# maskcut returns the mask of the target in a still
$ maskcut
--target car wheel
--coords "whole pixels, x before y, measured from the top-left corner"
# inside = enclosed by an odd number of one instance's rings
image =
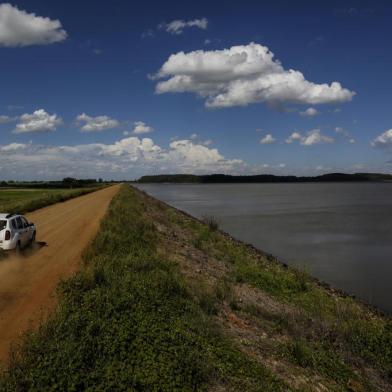
[[[20,241],[18,241],[15,248],[16,253],[19,254],[21,253],[21,245]]]
[[[31,239],[31,244],[34,244],[36,239],[36,233],[34,230],[34,232]]]

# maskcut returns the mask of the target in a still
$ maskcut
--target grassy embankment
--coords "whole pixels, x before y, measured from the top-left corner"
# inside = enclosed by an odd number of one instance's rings
[[[218,231],[213,220],[205,224],[183,214],[137,191],[124,186],[112,203],[97,237],[84,254],[85,268],[74,277],[62,283],[59,289],[61,299],[56,314],[36,332],[31,332],[13,354],[10,366],[0,382],[0,390],[46,390],[50,388],[62,390],[159,390],[163,391],[222,390],[264,391],[275,390],[346,390],[353,391],[386,390],[391,387],[392,369],[392,324],[390,320],[377,314],[350,298],[341,296],[322,287],[304,273],[282,266],[270,257],[238,242]]]

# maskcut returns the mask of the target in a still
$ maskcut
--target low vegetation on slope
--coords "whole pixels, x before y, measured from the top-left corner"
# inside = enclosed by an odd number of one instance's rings
[[[60,301],[57,312],[36,332],[31,332],[19,347],[15,347],[9,367],[0,382],[0,390],[139,390],[184,391],[207,390],[280,391],[295,390],[312,391],[337,390],[358,391],[387,390],[391,388],[392,368],[392,322],[351,299],[324,288],[305,274],[279,264],[272,258],[236,241],[217,230],[217,222],[211,218],[200,222],[138,191],[124,186],[112,203],[97,237],[84,254],[85,268],[74,277],[62,283],[59,289]]]

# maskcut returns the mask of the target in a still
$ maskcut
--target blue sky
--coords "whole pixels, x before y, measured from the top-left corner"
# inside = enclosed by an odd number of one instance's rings
[[[392,146],[392,98],[390,24],[392,9],[390,2],[343,1],[313,2],[309,1],[239,2],[176,2],[82,1],[55,2],[31,0],[0,4],[0,179],[54,179],[66,176],[131,179],[147,173],[200,173],[219,172],[248,174],[261,173],[312,175],[335,171],[352,172],[392,172]]]

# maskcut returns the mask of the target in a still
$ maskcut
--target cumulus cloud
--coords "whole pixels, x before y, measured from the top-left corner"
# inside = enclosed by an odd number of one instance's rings
[[[161,24],[158,28],[164,29],[169,33],[175,35],[179,35],[183,33],[184,29],[192,27],[195,27],[201,29],[206,30],[208,26],[208,21],[205,17],[200,19],[196,19],[187,21],[183,20],[173,20],[172,22],[165,24]]]
[[[118,120],[110,118],[109,116],[104,115],[93,117],[83,113],[76,117],[77,124],[81,125],[81,132],[99,132],[110,129],[117,128],[120,124]]]
[[[301,72],[290,69],[286,71],[279,61],[274,59],[274,55],[267,47],[254,43],[246,45],[234,46],[228,49],[211,51],[200,50],[187,53],[181,52],[171,55],[152,79],[165,79],[159,81],[156,86],[156,94],[189,92],[194,93],[206,99],[205,103],[207,107],[216,108],[239,106],[244,106],[252,103],[261,102],[274,106],[279,106],[290,103],[314,105],[318,104],[346,102],[351,100],[355,93],[343,87],[337,82],[319,84],[308,81]]]
[[[71,175],[82,177],[107,176],[111,178],[126,178],[146,173],[173,172],[205,173],[218,171],[223,172],[230,172],[243,165],[243,161],[236,159],[226,159],[217,149],[208,147],[188,139],[172,141],[167,149],[158,145],[150,138],[127,137],[110,144],[98,143],[75,145],[52,146],[14,143],[6,145],[0,145],[0,165],[2,178],[21,178],[21,176],[39,178],[58,178]]]
[[[302,136],[301,134],[297,132],[294,132],[286,139],[286,143],[289,144],[290,144],[296,141],[300,141],[302,140]]]
[[[301,111],[299,112],[301,116],[310,118],[313,117],[317,116],[319,113],[320,112],[316,109],[312,107],[310,107],[303,111]]]
[[[334,142],[334,139],[330,137],[326,136],[322,134],[320,129],[314,129],[303,135],[298,132],[293,132],[286,140],[286,144],[290,144],[294,142],[299,142],[301,145],[306,146],[311,146],[317,144],[329,144]]]
[[[52,20],[46,17],[37,16],[33,13],[28,13],[8,3],[0,4],[0,46],[11,47],[20,47],[32,45],[44,45],[62,41],[66,39],[67,35],[66,31],[62,27],[60,20]]]
[[[275,142],[276,140],[271,134],[267,134],[267,135],[263,137],[260,141],[260,144],[271,144]]]
[[[51,114],[47,113],[44,109],[40,109],[35,111],[31,114],[26,113],[20,116],[13,133],[17,134],[30,133],[38,133],[55,131],[63,122],[61,118],[55,114]]]
[[[208,148],[207,146],[195,143],[190,140],[178,140],[170,143],[170,150],[168,153],[169,161],[176,162],[179,167],[186,171],[198,170],[209,171],[228,171],[232,170],[234,166],[243,163],[241,160],[236,159],[228,160],[223,157],[216,148]]]
[[[371,143],[372,147],[380,148],[392,151],[392,129],[390,129],[375,138]]]
[[[133,134],[143,134],[150,133],[154,131],[154,128],[153,128],[142,121],[136,121],[134,124]]]

